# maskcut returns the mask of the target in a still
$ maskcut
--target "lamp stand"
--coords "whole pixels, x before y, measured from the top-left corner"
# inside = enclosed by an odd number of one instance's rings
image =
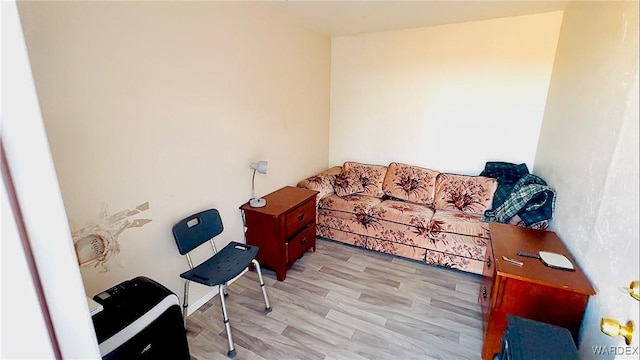
[[[266,205],[266,201],[264,198],[260,198],[258,199],[252,199],[249,201],[249,205],[252,207],[263,207]]]
[[[263,207],[266,205],[266,201],[264,198],[260,198],[256,199],[255,196],[255,177],[256,169],[254,169],[252,180],[252,197],[249,202],[250,207]]]

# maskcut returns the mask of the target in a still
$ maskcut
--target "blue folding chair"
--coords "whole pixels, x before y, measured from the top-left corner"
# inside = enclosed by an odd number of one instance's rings
[[[266,314],[272,310],[267,295],[259,264],[255,258],[258,252],[258,247],[236,242],[231,242],[218,252],[213,238],[223,232],[223,226],[219,212],[215,209],[209,209],[190,216],[183,219],[173,226],[172,230],[180,255],[186,255],[190,269],[179,276],[185,279],[183,307],[183,314],[184,326],[186,330],[189,282],[191,281],[208,286],[218,286],[223,315],[229,346],[228,356],[233,358],[236,354],[233,342],[225,300],[228,295],[227,288],[227,282],[241,274],[252,262],[255,267],[264,299]],[[207,241],[212,245],[214,255],[202,263],[194,267],[189,253]]]

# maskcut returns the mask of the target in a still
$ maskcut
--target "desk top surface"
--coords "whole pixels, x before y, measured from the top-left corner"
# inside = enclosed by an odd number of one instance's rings
[[[496,270],[499,275],[572,291],[587,295],[595,295],[595,291],[580,267],[556,233],[549,231],[526,228],[520,226],[498,223],[489,223]],[[523,257],[516,254],[520,251],[536,254],[540,251],[554,252],[566,256],[575,267],[575,271],[570,271],[548,267],[539,259]],[[512,264],[503,260],[504,256],[523,262],[522,267]]]
[[[290,186],[286,186],[262,197],[266,200],[266,206],[257,208],[253,208],[247,203],[243,204],[239,209],[246,211],[251,211],[276,216],[286,212],[291,209],[310,199],[314,199],[318,192],[318,191],[302,188]]]

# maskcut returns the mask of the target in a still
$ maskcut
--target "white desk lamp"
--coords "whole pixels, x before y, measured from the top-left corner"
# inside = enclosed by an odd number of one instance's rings
[[[250,168],[254,170],[253,174],[252,183],[252,196],[249,202],[251,207],[263,207],[266,205],[266,201],[264,198],[260,198],[256,199],[255,196],[255,177],[256,171],[262,174],[266,174],[267,170],[267,161],[261,161],[257,162],[251,163]]]

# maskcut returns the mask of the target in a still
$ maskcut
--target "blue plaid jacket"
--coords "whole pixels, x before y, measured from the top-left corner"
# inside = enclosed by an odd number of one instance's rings
[[[525,164],[515,165],[517,164],[491,162],[487,164],[481,175],[497,178],[499,184],[493,199],[493,208],[484,213],[485,221],[494,221],[508,223],[516,214],[520,217],[525,225],[529,226],[543,221],[552,219],[555,205],[556,192],[545,183],[540,177],[530,174]]]

